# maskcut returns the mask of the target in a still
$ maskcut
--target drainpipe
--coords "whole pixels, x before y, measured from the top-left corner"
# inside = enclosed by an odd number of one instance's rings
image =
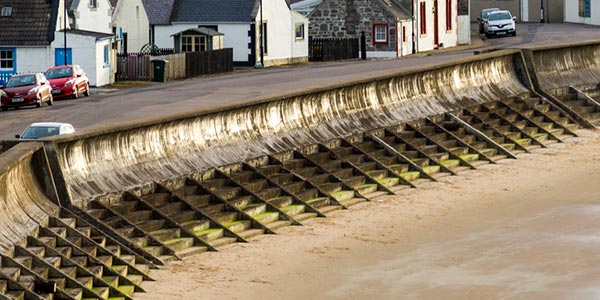
[[[400,22],[399,23],[399,18],[396,18],[396,57],[402,56],[401,37],[401,32],[400,30],[401,26],[399,26]]]
[[[411,21],[412,25],[412,53],[414,54],[416,53],[415,38],[416,40],[415,31],[415,24],[416,20],[415,13],[415,1],[417,0],[411,0],[412,7],[411,14],[412,12],[412,17]]]

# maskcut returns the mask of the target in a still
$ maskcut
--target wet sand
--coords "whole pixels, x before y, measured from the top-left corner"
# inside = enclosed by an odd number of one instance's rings
[[[160,270],[150,273],[157,281],[143,283],[147,293],[136,293],[135,299],[305,299],[596,299],[600,299],[600,170],[600,132],[580,130],[580,137],[533,153],[520,155],[518,160],[505,159],[496,165],[487,165],[396,196],[389,196],[334,213],[328,217],[307,221],[305,225],[280,229],[277,235],[265,235],[252,239],[250,243],[226,246],[219,251],[197,255],[178,262],[169,263]]]

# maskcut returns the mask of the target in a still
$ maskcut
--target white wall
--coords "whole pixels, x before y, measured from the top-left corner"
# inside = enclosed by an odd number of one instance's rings
[[[565,22],[576,23],[588,24],[593,25],[600,25],[600,2],[592,0],[591,7],[591,17],[589,18],[579,17],[579,6],[578,1],[574,0],[565,0],[564,8],[565,12]]]
[[[75,29],[112,34],[112,8],[108,0],[97,0],[97,7],[93,8],[89,7],[89,1],[84,0],[80,0],[75,13]]]
[[[458,16],[458,41],[457,39],[458,44],[463,45],[467,45],[471,43],[471,28],[470,17],[467,15],[460,15],[462,16]]]
[[[292,54],[295,42],[295,29],[294,20],[305,23],[305,29],[309,28],[307,18],[292,11],[287,5],[285,1],[275,0],[262,0],[264,17],[262,16],[263,22],[267,23],[267,53],[264,54],[265,65],[269,65],[268,61],[286,59],[292,57],[300,57],[301,55]],[[256,46],[257,61],[260,61],[260,43],[257,41]],[[257,37],[259,33],[260,11],[256,18],[257,22],[256,27]],[[306,42],[306,57],[308,54],[308,43]],[[309,37],[305,35],[305,40]],[[298,47],[304,46],[304,44]]]
[[[113,17],[113,23],[116,27],[118,35],[121,28],[124,33],[127,33],[128,42],[127,47],[128,52],[139,52],[143,46],[149,42],[149,28],[150,30],[149,20],[146,14],[143,4],[140,0],[122,0],[124,1],[119,1],[115,9]]]
[[[72,63],[80,65],[87,75],[91,86],[100,86],[113,83],[112,79],[111,81],[112,74],[110,66],[103,66],[104,54],[104,45],[110,45],[110,39],[108,39],[97,41],[95,37],[75,34],[67,34],[67,47],[72,49]],[[63,39],[56,39],[51,45],[51,61],[47,68],[54,65],[54,59],[55,49],[64,47]]]
[[[95,83],[90,80],[90,84],[93,86],[101,86],[110,84],[114,83],[113,69],[117,68],[113,64],[114,62],[113,51],[110,50],[110,46],[111,42],[108,38],[97,42],[95,47],[96,63],[96,67],[94,75],[95,79]],[[104,65],[104,46],[109,46],[109,65]]]
[[[53,50],[50,51],[49,47],[16,47],[16,72],[19,73],[40,72],[44,72],[50,67],[54,65],[54,55]]]
[[[403,56],[407,55],[412,54],[412,22],[409,20],[404,20],[399,22],[398,35],[397,40],[399,43],[398,52],[398,56]],[[403,42],[403,29],[405,32],[406,38],[406,42]]]
[[[295,11],[292,11],[292,44],[293,44],[291,56],[296,58],[301,57],[308,57],[308,37],[309,39],[308,26],[309,28],[308,20],[305,16]],[[304,23],[304,39],[300,40],[295,38],[295,27],[297,23]]]
[[[433,50],[434,48],[434,27],[433,0],[421,0],[415,5],[416,15],[416,20],[415,29],[418,40],[417,46],[418,52]],[[451,18],[452,22],[452,30],[448,31],[446,29],[446,1],[442,0],[438,0],[438,31],[439,43],[443,45],[444,48],[453,47],[457,45],[458,37],[457,26],[458,28],[457,19],[457,0],[452,0],[452,14]],[[420,3],[426,2],[426,34],[422,35],[420,33],[420,24],[421,20]]]
[[[250,29],[250,25],[247,23],[243,24],[222,24],[218,25],[218,31],[224,34],[224,48],[233,48],[233,60],[236,61],[247,62],[251,50],[247,48],[251,38],[247,36]],[[196,28],[200,25],[197,23],[178,23],[173,25],[163,26],[155,26],[155,37],[156,45],[160,48],[173,48],[174,44],[173,37],[170,35],[192,28]],[[214,25],[212,24],[202,24],[205,25]]]

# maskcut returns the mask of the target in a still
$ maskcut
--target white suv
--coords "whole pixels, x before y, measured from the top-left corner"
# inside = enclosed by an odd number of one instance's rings
[[[516,36],[516,26],[515,21],[516,17],[512,16],[510,12],[506,10],[501,10],[497,11],[493,11],[488,14],[486,19],[484,22],[484,32],[487,37],[493,36],[509,35]]]

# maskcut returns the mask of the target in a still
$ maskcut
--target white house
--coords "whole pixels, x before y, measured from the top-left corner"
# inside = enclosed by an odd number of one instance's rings
[[[94,80],[90,85],[102,85],[112,83],[113,79],[110,69],[115,65],[110,59],[112,35],[104,33],[77,31],[67,30],[67,41],[66,48],[64,43],[65,37],[63,29],[64,20],[64,0],[21,0],[17,1],[5,0],[0,0],[0,32],[0,80],[6,81],[9,77],[16,73],[43,72],[53,65],[72,64],[81,64],[84,69]],[[108,60],[105,60],[105,51],[108,51]],[[37,9],[30,9],[34,5]]]
[[[111,84],[115,81],[114,75],[116,71],[116,52],[113,48],[114,35],[110,34],[86,31],[78,30],[67,30],[67,47],[72,51],[70,64],[77,64],[81,66],[86,73],[91,86],[101,86]],[[60,50],[64,48],[64,38],[57,38],[51,44],[51,48]],[[65,33],[60,31],[59,35],[61,36]]]
[[[114,32],[121,40],[119,52],[123,53],[134,52],[140,52],[143,46],[150,43],[150,21],[143,2],[142,0],[119,0],[114,8],[112,24]]]
[[[595,25],[600,25],[600,5],[597,1],[587,0],[574,1],[572,0],[565,0],[564,7],[564,12],[565,22],[586,24]]]
[[[303,62],[308,61],[308,20],[303,16],[291,10],[285,1],[277,0],[262,0],[262,10],[259,4],[261,0],[244,0],[233,3],[225,1],[209,0],[181,0],[171,15],[170,24],[157,24],[153,26],[154,43],[160,48],[170,48],[174,47],[171,35],[191,28],[206,27],[224,34],[224,48],[233,48],[234,65],[253,65],[262,60],[264,66]],[[260,39],[261,33],[263,38],[262,49]]]
[[[109,0],[66,0],[67,9],[68,9],[70,28],[79,30],[106,33],[112,33],[112,20],[113,8]]]

